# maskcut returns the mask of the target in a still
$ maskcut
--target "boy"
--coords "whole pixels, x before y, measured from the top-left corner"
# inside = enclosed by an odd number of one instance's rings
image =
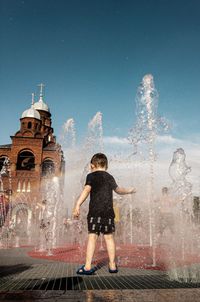
[[[113,190],[117,193],[122,195],[125,194],[131,194],[136,192],[134,188],[126,189],[127,188],[118,187],[113,176],[106,172],[108,165],[108,161],[106,156],[101,153],[97,153],[92,157],[91,162],[91,172],[87,176],[85,186],[80,196],[77,201],[76,205],[73,212],[74,217],[79,217],[80,213],[80,207],[82,203],[86,200],[90,193],[89,211],[87,216],[88,228],[88,239],[86,255],[86,261],[84,265],[78,269],[77,274],[82,275],[90,275],[94,273],[96,269],[91,267],[92,260],[95,249],[96,243],[98,237],[101,232],[104,236],[105,241],[109,258],[109,273],[117,273],[118,271],[115,261],[115,243],[113,233],[115,231],[114,218],[115,216],[113,208]]]

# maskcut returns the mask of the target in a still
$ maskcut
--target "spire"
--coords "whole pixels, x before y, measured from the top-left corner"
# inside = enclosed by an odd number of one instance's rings
[[[38,85],[40,88],[40,100],[43,101],[44,91],[44,87],[46,86],[42,83]]]
[[[33,106],[34,106],[34,109],[39,110],[50,112],[50,111],[47,105],[44,101],[43,99],[44,95],[44,89],[45,85],[42,83],[36,86],[39,86],[40,92],[39,96],[39,100],[36,102],[35,102]]]
[[[32,95],[32,101],[31,105],[34,105],[34,98],[35,94],[33,92]]]

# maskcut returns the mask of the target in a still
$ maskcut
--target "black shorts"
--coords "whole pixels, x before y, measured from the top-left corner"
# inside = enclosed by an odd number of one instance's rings
[[[87,218],[88,226],[88,232],[90,233],[94,233],[98,235],[101,233],[104,234],[111,234],[116,231],[115,230],[114,218],[110,218],[94,217],[89,217]]]

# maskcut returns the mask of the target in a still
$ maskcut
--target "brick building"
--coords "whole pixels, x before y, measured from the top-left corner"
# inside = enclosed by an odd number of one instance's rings
[[[42,185],[46,179],[53,177],[61,177],[58,179],[63,179],[64,171],[64,162],[63,153],[60,145],[56,142],[56,138],[52,127],[51,114],[49,108],[43,99],[43,86],[41,83],[40,96],[38,101],[34,103],[34,95],[32,98],[32,103],[31,107],[23,112],[20,119],[20,129],[11,137],[12,143],[5,145],[0,145],[0,171],[2,172],[0,176],[0,188],[1,200],[7,200],[7,203],[11,203],[10,209],[12,205],[12,213],[22,212],[24,211],[32,218],[34,212],[36,207],[37,203],[41,201],[42,195]],[[5,165],[5,159],[10,160],[6,170],[5,174],[2,169]]]

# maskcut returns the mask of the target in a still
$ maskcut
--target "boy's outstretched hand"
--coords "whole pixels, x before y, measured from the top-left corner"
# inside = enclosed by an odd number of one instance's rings
[[[117,187],[115,190],[116,193],[121,195],[130,194],[136,193],[136,189],[134,188],[129,188],[129,189],[121,187]]]
[[[129,193],[130,194],[136,193],[136,189],[134,188],[130,188]]]

